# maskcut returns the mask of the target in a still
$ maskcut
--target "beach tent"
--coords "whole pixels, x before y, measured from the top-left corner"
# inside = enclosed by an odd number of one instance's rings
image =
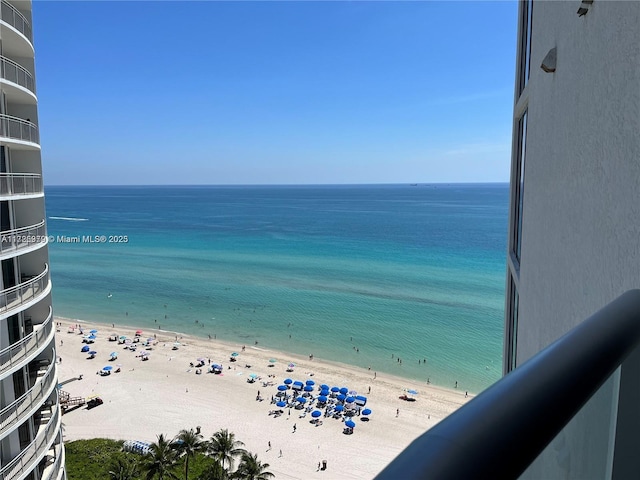
[[[355,397],[355,404],[359,406],[365,406],[367,402],[367,397],[359,395]]]
[[[295,390],[301,390],[303,387],[303,383],[299,381],[294,381],[293,384],[292,388]]]

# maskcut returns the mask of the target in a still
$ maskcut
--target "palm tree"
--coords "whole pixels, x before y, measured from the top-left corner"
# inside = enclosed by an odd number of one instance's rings
[[[185,467],[185,480],[188,480],[189,464],[190,459],[194,457],[198,453],[204,452],[207,448],[207,444],[203,439],[202,435],[196,432],[192,429],[189,430],[183,429],[179,433],[174,444],[178,452],[185,455],[184,463]]]
[[[163,434],[159,434],[157,442],[151,444],[149,453],[144,458],[143,468],[146,473],[145,480],[153,480],[155,477],[158,480],[173,480],[178,478],[173,471],[178,461],[178,455],[175,449],[172,449],[171,442],[166,439]]]
[[[221,429],[221,430],[213,434],[209,443],[209,454],[221,463],[224,468],[227,463],[228,465],[227,470],[231,472],[233,465],[234,457],[241,456],[247,452],[243,449],[244,443],[240,441],[235,440],[235,434],[225,429]]]
[[[227,471],[218,460],[214,460],[212,464],[204,470],[197,480],[231,480],[229,474]]]
[[[112,465],[108,473],[111,480],[134,480],[139,474],[136,461],[128,456],[123,457],[119,457]]]
[[[276,476],[272,473],[265,470],[269,467],[269,463],[261,463],[258,459],[256,454],[244,453],[237,471],[233,474],[235,478],[245,480],[268,480]]]

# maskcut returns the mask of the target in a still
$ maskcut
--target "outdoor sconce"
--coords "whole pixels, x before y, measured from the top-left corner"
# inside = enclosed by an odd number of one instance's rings
[[[593,3],[594,0],[582,0],[581,5],[577,12],[578,16],[580,17],[584,16],[588,12],[589,8]]]
[[[556,71],[557,51],[556,47],[553,47],[547,54],[543,60],[541,67],[542,70],[547,73],[552,73]]]

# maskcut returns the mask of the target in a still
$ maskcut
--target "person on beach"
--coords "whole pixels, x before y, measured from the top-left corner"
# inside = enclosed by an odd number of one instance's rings
[[[270,440],[269,442],[268,440],[268,450],[266,451],[270,451],[272,447],[271,444]]]
[[[297,426],[294,422],[293,429],[293,433],[295,433],[297,429]]]
[[[397,408],[396,415],[396,419],[399,415],[399,408]]]
[[[283,453],[281,449],[279,451],[279,457],[280,459],[283,455]]]

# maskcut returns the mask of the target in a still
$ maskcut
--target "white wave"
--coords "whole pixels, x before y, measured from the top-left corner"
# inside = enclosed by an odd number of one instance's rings
[[[54,220],[76,221],[88,221],[90,220],[86,218],[66,217],[50,216],[47,218]]]

